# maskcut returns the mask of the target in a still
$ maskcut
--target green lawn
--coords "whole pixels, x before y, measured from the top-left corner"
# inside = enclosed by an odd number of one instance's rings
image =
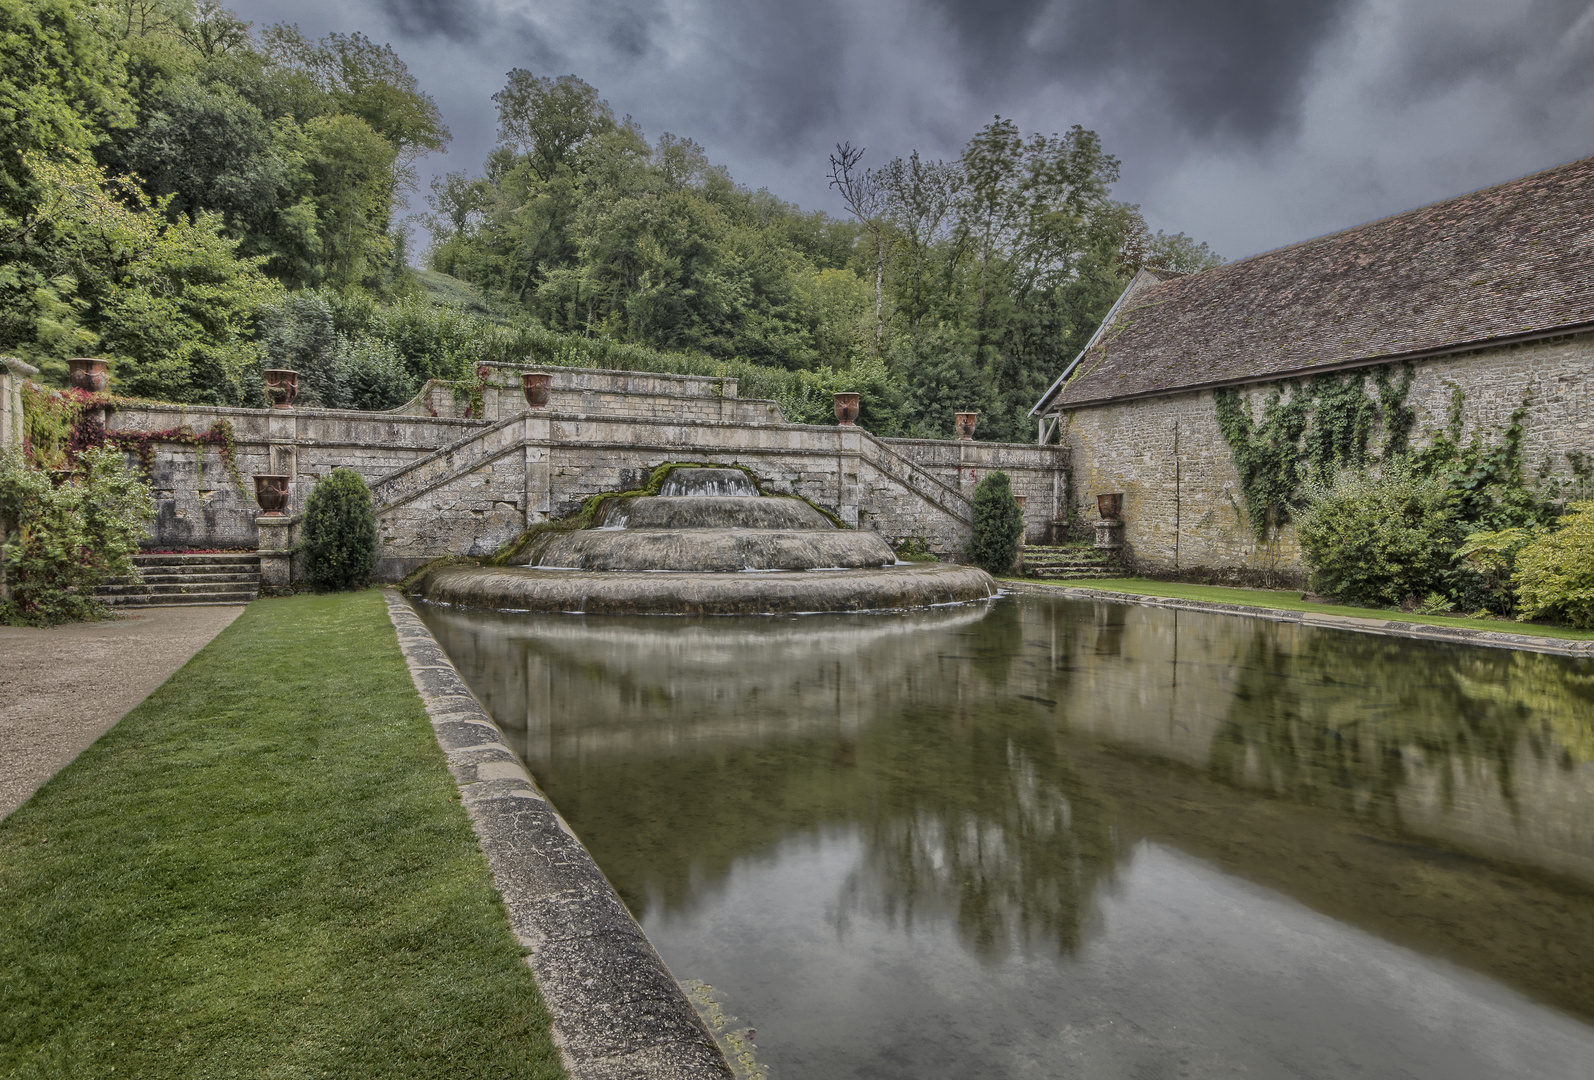
[[[1301,592],[1212,586],[1164,582],[1138,578],[1062,580],[1038,582],[1033,579],[1009,578],[1009,580],[1087,588],[1172,598],[1397,621],[1581,640],[1594,639],[1594,630],[1581,630],[1538,623],[1521,623],[1501,620],[1419,615],[1388,609],[1376,609],[1302,601]]]
[[[288,1078],[293,1077],[562,1077],[542,1005],[404,663],[379,592],[259,601],[139,707],[0,825],[0,1077]]]

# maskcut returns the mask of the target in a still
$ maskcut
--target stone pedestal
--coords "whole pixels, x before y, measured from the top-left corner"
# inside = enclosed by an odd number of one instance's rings
[[[1095,534],[1094,548],[1104,550],[1117,550],[1122,548],[1123,526],[1123,520],[1102,519],[1094,522]]]
[[[262,591],[279,590],[290,587],[293,575],[291,549],[300,515],[294,514],[258,515],[256,520]]]

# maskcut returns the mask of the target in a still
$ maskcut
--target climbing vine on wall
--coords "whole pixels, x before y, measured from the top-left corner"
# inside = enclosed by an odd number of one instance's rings
[[[1303,385],[1292,380],[1271,390],[1258,421],[1239,389],[1222,387],[1214,393],[1217,420],[1238,471],[1245,512],[1256,535],[1264,541],[1289,519],[1301,482],[1311,469],[1326,471],[1345,465],[1366,465],[1375,433],[1383,431],[1380,457],[1397,456],[1406,452],[1416,412],[1405,404],[1414,376],[1413,368],[1406,363],[1395,377],[1389,364],[1373,370],[1314,376]],[[1372,378],[1374,397],[1366,391],[1369,374]]]

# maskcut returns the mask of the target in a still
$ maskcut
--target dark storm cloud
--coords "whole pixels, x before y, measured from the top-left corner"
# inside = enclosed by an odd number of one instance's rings
[[[1191,232],[1233,258],[1533,171],[1594,151],[1594,8],[1588,0],[792,0],[343,0],[231,0],[249,19],[299,22],[311,34],[358,29],[393,45],[443,109],[456,138],[448,157],[423,161],[421,181],[450,168],[477,169],[494,141],[493,95],[512,66],[547,75],[577,74],[654,137],[666,130],[696,140],[740,181],[811,207],[840,211],[824,180],[826,152],[842,139],[868,147],[871,165],[917,148],[930,157],[956,157],[969,137],[998,112],[1028,130],[1059,131],[1076,122],[1096,130],[1124,166],[1116,196],[1141,204],[1154,226]]]
[[[1513,18],[1486,20],[1446,18],[1444,13],[1415,9],[1408,13],[1403,39],[1405,46],[1402,62],[1389,81],[1393,95],[1407,102],[1426,100],[1448,93],[1464,83],[1481,80],[1516,91],[1527,114],[1563,96],[1587,92],[1594,83],[1594,7],[1586,0],[1534,0]]]
[[[1086,84],[1097,81],[1118,85],[1193,134],[1229,133],[1256,142],[1293,123],[1318,48],[1328,41],[1352,3],[1345,0],[995,0],[930,0],[969,47],[964,66],[970,79],[1009,85],[1040,81]]]

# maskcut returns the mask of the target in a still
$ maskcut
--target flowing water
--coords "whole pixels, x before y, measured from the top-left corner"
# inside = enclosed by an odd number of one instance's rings
[[[421,613],[640,921],[677,978],[711,983],[724,1010],[755,1031],[756,1059],[773,1079],[1035,1077],[1594,1077],[1594,664],[1532,654],[1423,643],[1220,616],[1011,596],[989,604],[902,614],[704,619],[487,614],[424,606]]]

